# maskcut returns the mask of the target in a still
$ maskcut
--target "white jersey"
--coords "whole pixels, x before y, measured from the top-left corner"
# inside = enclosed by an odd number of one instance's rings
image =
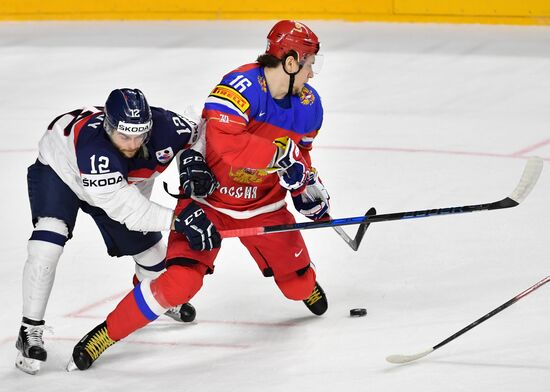
[[[39,144],[39,160],[44,164],[49,165],[77,196],[81,200],[105,211],[110,218],[126,225],[132,231],[157,231],[170,230],[173,211],[149,200],[155,177],[161,173],[181,150],[189,148],[198,138],[198,130],[195,122],[187,118],[166,110],[152,107],[153,129],[144,149],[149,156],[143,157],[126,158],[114,146],[102,126],[104,115],[101,107],[88,107],[58,116],[51,124]]]

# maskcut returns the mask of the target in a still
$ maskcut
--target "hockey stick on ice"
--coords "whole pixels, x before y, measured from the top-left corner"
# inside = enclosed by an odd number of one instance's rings
[[[377,215],[343,218],[324,221],[304,222],[291,224],[255,227],[239,229],[220,230],[220,234],[225,238],[251,236],[290,231],[303,230],[361,224],[388,221],[430,217],[434,216],[465,213],[477,211],[492,210],[515,207],[524,201],[535,185],[540,175],[543,165],[543,160],[538,157],[533,157],[528,160],[523,172],[522,176],[518,184],[510,196],[498,201],[490,203],[425,210],[420,210]]]
[[[349,245],[352,250],[357,251],[360,245],[364,235],[367,229],[370,224],[368,221],[361,224],[358,229],[354,238],[349,237],[347,233],[339,226],[333,226],[333,228],[345,242]],[[376,215],[376,209],[372,206],[365,215],[366,217]]]
[[[546,283],[550,282],[550,276],[548,276],[524,291],[520,293],[508,301],[467,326],[441,342],[434,346],[430,349],[423,352],[411,355],[389,355],[386,359],[389,363],[400,364],[408,363],[426,356],[437,349],[445,345],[476,326],[490,318],[539,288]]]

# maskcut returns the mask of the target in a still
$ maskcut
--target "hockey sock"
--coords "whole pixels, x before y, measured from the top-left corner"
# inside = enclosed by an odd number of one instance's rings
[[[158,317],[151,312],[149,312],[149,318],[144,315],[137,304],[135,291],[138,291],[138,296],[144,297],[141,292],[143,284],[148,288],[151,281],[145,281],[137,284],[135,288],[123,298],[112,312],[106,317],[108,336],[115,341],[121,340],[136,330],[141,328]]]
[[[124,338],[136,330],[153,321],[170,308],[188,302],[198,291],[202,286],[203,274],[192,267],[186,267],[175,265],[170,267],[156,279],[152,281],[145,279],[134,288],[117,306],[107,317],[107,327],[109,336],[116,341]]]
[[[166,246],[162,240],[161,240],[155,244],[155,245],[144,251],[133,256],[135,263],[135,275],[138,281],[141,281],[145,279],[149,279],[151,280],[157,278],[165,268]]]
[[[303,300],[309,297],[315,285],[316,279],[316,275],[314,269],[309,266],[306,271],[301,275],[294,273],[274,278],[277,285],[286,298],[293,300]]]

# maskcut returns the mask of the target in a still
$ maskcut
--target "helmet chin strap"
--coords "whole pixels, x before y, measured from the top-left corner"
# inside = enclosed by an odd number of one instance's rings
[[[292,95],[293,87],[295,79],[295,75],[300,72],[303,66],[299,64],[299,68],[297,72],[291,73],[286,70],[286,59],[289,57],[293,57],[289,54],[286,54],[288,55],[284,58],[283,67],[284,72],[290,77],[289,82],[289,86],[288,90],[287,95],[291,96]]]

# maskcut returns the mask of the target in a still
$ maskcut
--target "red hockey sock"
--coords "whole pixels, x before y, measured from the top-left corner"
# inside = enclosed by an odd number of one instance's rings
[[[109,336],[116,341],[124,338],[136,330],[155,320],[169,308],[188,302],[198,291],[202,286],[205,269],[172,265],[166,271],[153,281],[144,280],[135,287],[117,306],[107,317],[107,328]]]
[[[162,307],[169,308],[181,304],[186,303],[199,291],[202,286],[204,273],[206,272],[206,268],[201,265],[191,267],[175,265],[167,267],[167,270],[156,279],[151,282],[151,291],[158,302]]]
[[[282,277],[277,277],[275,281],[281,291],[288,299],[295,300],[303,300],[309,297],[315,285],[316,275],[313,268],[308,268],[304,274],[300,276],[295,273],[289,274]]]
[[[152,321],[143,315],[138,306],[134,294],[133,290],[122,299],[114,310],[106,318],[108,335],[115,341],[121,340],[136,330],[146,325]]]

